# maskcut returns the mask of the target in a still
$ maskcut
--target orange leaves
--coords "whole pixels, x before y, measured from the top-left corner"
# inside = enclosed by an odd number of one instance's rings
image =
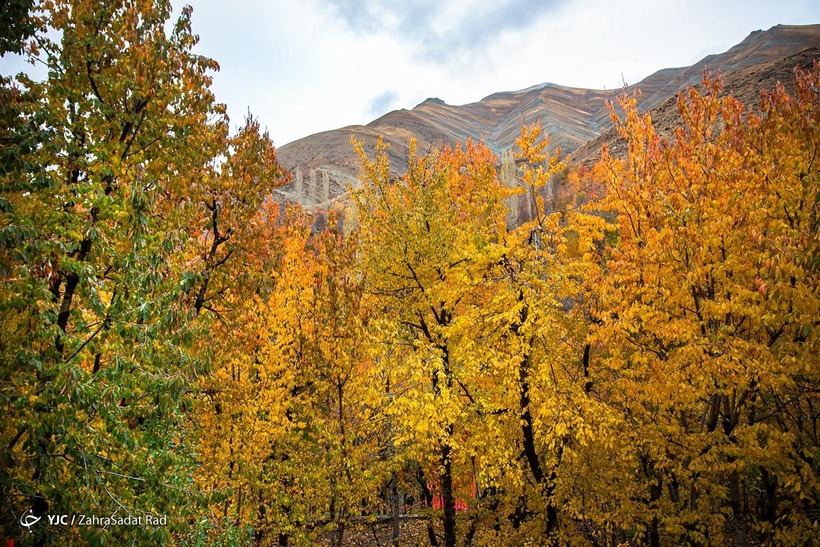
[[[551,139],[545,132],[542,136],[543,131],[540,124],[534,124],[530,126],[522,126],[520,136],[514,141],[517,148],[515,157],[523,162],[532,169],[525,168],[524,177],[527,186],[538,188],[544,185],[550,176],[554,175],[562,166],[560,159],[562,149],[558,148],[549,153],[548,148]]]
[[[361,143],[353,142],[362,159],[362,187],[353,194],[360,224],[349,239],[332,232],[310,234],[294,214],[265,207],[248,229],[266,241],[242,249],[243,262],[269,275],[253,299],[235,301],[244,325],[230,334],[244,339],[236,356],[223,348],[225,368],[213,377],[216,383],[236,378],[232,435],[244,424],[266,448],[233,442],[218,447],[239,454],[248,473],[237,482],[268,501],[266,528],[311,536],[314,522],[343,531],[361,499],[373,500],[390,475],[419,469],[437,484],[447,510],[460,483],[477,485],[465,520],[475,517],[479,533],[545,543],[544,526],[524,526],[531,513],[559,538],[580,541],[576,526],[582,522],[586,540],[604,543],[650,541],[721,543],[740,527],[760,541],[806,542],[812,531],[803,511],[817,501],[816,437],[818,368],[817,211],[815,152],[818,146],[817,75],[802,75],[796,99],[779,90],[766,98],[765,115],[756,115],[721,93],[719,80],[705,82],[705,93],[691,91],[680,99],[682,125],[671,141],[663,141],[632,100],[621,101],[625,114],[617,126],[629,143],[629,156],[619,160],[606,151],[591,175],[596,190],[584,197],[555,198],[556,184],[572,189],[578,177],[563,177],[563,166],[537,127],[522,129],[517,162],[502,161],[505,185],[500,184],[495,157],[487,147],[471,142],[418,157],[414,143],[406,175],[392,173],[382,140],[368,158]],[[239,232],[244,188],[257,182],[249,157],[275,157],[252,133],[234,142],[237,165],[225,163],[225,222]],[[526,197],[533,213],[525,224],[507,228],[509,196]],[[445,510],[444,525],[453,543],[457,520]],[[489,526],[477,516],[484,511],[501,518]],[[603,185],[605,197],[589,201]],[[255,391],[253,403],[240,402]],[[227,374],[237,368],[252,374]]]
[[[622,406],[653,452],[653,473],[699,493],[703,506],[731,508],[736,529],[745,531],[752,512],[741,505],[738,490],[759,485],[756,473],[770,473],[773,453],[782,461],[799,462],[798,450],[816,450],[816,438],[788,416],[817,422],[817,413],[808,410],[814,397],[796,387],[802,382],[817,383],[816,329],[805,320],[820,313],[815,269],[808,268],[804,257],[816,255],[817,245],[801,235],[814,222],[817,196],[806,193],[806,180],[816,180],[813,158],[819,142],[816,126],[805,121],[818,118],[817,98],[804,91],[817,83],[817,69],[813,74],[798,73],[798,98],[789,97],[781,87],[763,99],[763,117],[747,111],[733,98],[721,95],[720,80],[704,79],[703,93],[693,89],[678,98],[682,122],[673,142],[663,142],[657,136],[648,117],[638,114],[634,101],[622,101],[626,114],[618,128],[629,143],[629,157],[619,161],[605,153],[596,173],[608,182],[608,193],[600,206],[618,214],[620,229],[617,245],[608,250],[602,265],[607,274],[593,290],[601,304],[600,322],[591,339],[604,349],[602,365],[614,377],[630,377],[630,382],[619,381],[610,401],[614,408]],[[691,535],[691,527],[702,527],[713,541],[723,533],[722,523],[712,522],[696,509],[676,533]],[[672,462],[684,462],[719,486],[705,491],[694,475],[686,479]],[[658,502],[669,503],[667,521],[672,522],[671,514],[682,509],[678,500],[661,492]],[[751,432],[762,427],[762,422],[771,426],[762,446]],[[796,433],[795,449],[783,451],[783,438]],[[809,531],[796,523],[788,533],[800,538]],[[788,398],[793,411],[776,404]],[[757,531],[768,534],[773,530],[762,525]],[[797,363],[813,363],[802,370]],[[771,503],[767,493],[760,503]],[[660,430],[665,437],[652,437]]]

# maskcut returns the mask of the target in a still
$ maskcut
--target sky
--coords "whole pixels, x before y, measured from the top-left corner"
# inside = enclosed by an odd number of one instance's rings
[[[266,127],[277,147],[317,132],[370,121],[394,109],[411,108],[431,96],[453,105],[477,101],[492,93],[522,89],[545,82],[585,88],[618,88],[638,81],[662,68],[690,65],[711,53],[720,53],[743,40],[750,32],[780,24],[820,24],[820,0],[394,0],[174,0],[177,14],[184,2],[193,6],[193,31],[201,37],[195,51],[215,59],[221,67],[212,84],[218,100],[227,104],[232,127],[240,126],[248,110]]]

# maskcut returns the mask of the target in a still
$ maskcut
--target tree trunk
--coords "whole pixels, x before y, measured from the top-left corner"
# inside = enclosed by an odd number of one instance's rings
[[[729,480],[729,496],[734,518],[735,541],[735,545],[740,546],[745,546],[747,541],[746,524],[746,516],[745,505],[742,494],[741,478],[738,472],[735,471],[731,473]]]
[[[416,472],[416,479],[420,485],[426,506],[431,510],[433,507],[433,495],[428,486],[422,470],[419,466]],[[438,541],[432,524],[428,521],[427,526],[427,531],[429,543],[433,547],[438,547]]]
[[[652,511],[656,511],[656,503],[661,497],[663,490],[663,484],[662,477],[656,474],[655,470],[654,463],[648,456],[640,456],[644,474],[650,480],[649,489],[649,499],[648,508]],[[652,547],[660,547],[659,526],[659,520],[655,512],[647,530],[647,543]]]
[[[400,503],[396,472],[392,473],[391,486],[391,499],[392,521],[392,545],[395,547],[399,547],[400,525]]]
[[[441,457],[440,462],[441,466],[440,479],[443,507],[444,543],[446,547],[456,547],[456,527],[455,498],[453,490],[452,472],[451,465],[451,447],[446,442],[441,445]],[[447,438],[451,437],[453,432],[453,425],[447,426]]]
[[[766,468],[761,468],[761,480],[763,488],[763,494],[759,502],[759,517],[762,521],[770,523],[773,527],[775,523],[777,515],[777,491],[778,483],[776,475],[770,474]]]
[[[557,476],[554,468],[547,482],[545,472],[539,458],[535,444],[534,435],[533,419],[529,408],[530,404],[529,387],[529,355],[525,355],[522,359],[519,368],[520,407],[522,436],[524,452],[529,467],[536,483],[541,486],[545,497],[546,511],[545,534],[549,543],[554,544],[558,529],[558,514],[557,509],[553,502],[552,497],[554,490],[554,482]]]

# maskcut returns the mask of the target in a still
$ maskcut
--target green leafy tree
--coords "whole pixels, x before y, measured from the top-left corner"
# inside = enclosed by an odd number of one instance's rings
[[[0,15],[0,57],[8,53],[21,53],[25,46],[25,41],[35,33],[38,24],[32,14],[33,0],[4,0],[3,9]]]
[[[4,501],[0,518],[5,535],[20,536],[19,518],[25,511],[125,516],[168,515],[168,527],[37,527],[23,541],[53,540],[90,542],[168,542],[172,535],[189,530],[188,518],[194,509],[192,489],[193,442],[184,417],[194,375],[207,369],[208,355],[200,348],[203,319],[196,316],[222,288],[206,282],[220,256],[195,257],[204,237],[195,232],[200,220],[207,205],[247,209],[227,221],[239,224],[258,200],[234,189],[216,190],[217,181],[267,180],[247,190],[258,196],[279,173],[270,165],[256,173],[247,166],[271,144],[252,127],[232,143],[227,140],[227,119],[208,88],[217,63],[191,52],[198,39],[191,32],[190,7],[170,27],[171,2],[57,0],[40,4],[44,24],[60,42],[37,38],[49,71],[45,82],[20,81],[35,100],[21,103],[14,119],[45,134],[16,148],[22,169],[3,169],[0,201],[0,258],[3,280],[0,302],[0,405],[3,413],[0,485]]]

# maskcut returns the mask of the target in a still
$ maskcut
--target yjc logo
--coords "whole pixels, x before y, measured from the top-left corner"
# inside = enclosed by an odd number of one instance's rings
[[[31,533],[31,527],[35,524],[40,521],[42,517],[34,515],[32,509],[29,509],[21,515],[20,522],[21,525],[28,529],[29,533]]]

